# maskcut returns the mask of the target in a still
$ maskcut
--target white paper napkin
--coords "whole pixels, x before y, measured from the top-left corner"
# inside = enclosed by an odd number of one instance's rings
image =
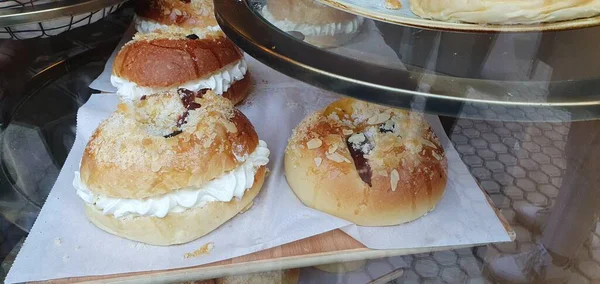
[[[426,116],[445,147],[449,165],[449,182],[446,194],[435,210],[419,220],[400,226],[371,228],[355,226],[346,221],[305,207],[295,196],[289,187],[283,174],[283,151],[293,128],[307,115],[327,105],[340,96],[310,86],[276,72],[247,56],[249,68],[255,81],[253,92],[239,108],[253,123],[260,137],[268,143],[271,153],[269,167],[271,171],[261,192],[250,210],[236,217],[205,237],[187,244],[168,247],[149,246],[116,237],[97,228],[88,221],[83,212],[83,202],[78,198],[72,185],[73,173],[77,169],[84,148],[95,127],[115,109],[118,99],[113,94],[95,95],[78,111],[78,124],[76,141],[50,194],[6,279],[7,283],[32,281],[58,278],[168,269],[200,265],[247,254],[273,247],[342,227],[344,231],[368,247],[381,249],[429,247],[476,244],[509,241],[508,235],[443,131],[437,117]],[[113,57],[108,62],[104,72],[94,82],[93,88],[106,91],[112,90],[109,79]],[[183,256],[209,242],[214,242],[214,248],[209,254],[187,259]]]

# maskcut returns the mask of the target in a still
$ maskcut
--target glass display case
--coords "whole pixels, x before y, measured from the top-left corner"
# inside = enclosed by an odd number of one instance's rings
[[[7,35],[0,42],[0,96],[2,112],[0,143],[2,162],[0,213],[3,276],[7,283],[52,280],[67,282],[94,281],[235,283],[243,280],[252,283],[600,283],[600,229],[596,215],[600,206],[598,171],[600,143],[600,70],[597,66],[600,23],[600,2],[550,1],[543,6],[473,1],[315,0],[155,0],[124,4],[120,1],[64,2],[62,13],[46,4],[0,10],[0,23]],[[246,173],[199,150],[191,156],[150,152],[152,142],[185,153],[195,139],[220,145]],[[229,176],[248,186],[222,200]],[[157,174],[179,175],[194,167],[184,186]],[[216,143],[202,127],[228,135]],[[70,18],[68,26],[47,24],[58,16]],[[217,105],[236,115],[213,118]],[[88,17],[86,25],[71,28],[77,16]],[[182,221],[173,221],[193,210],[204,210]],[[225,103],[206,88],[238,104]],[[103,152],[100,142],[117,145]],[[130,122],[110,122],[132,114]],[[170,107],[170,95],[182,106]],[[119,193],[129,186],[132,194]]]

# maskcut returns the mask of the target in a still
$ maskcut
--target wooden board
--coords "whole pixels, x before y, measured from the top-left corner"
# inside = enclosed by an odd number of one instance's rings
[[[191,267],[157,271],[139,272],[100,276],[78,277],[59,279],[48,281],[52,283],[69,283],[80,282],[103,283],[108,282],[131,283],[164,282],[181,282],[217,278],[229,275],[243,274],[310,266],[367,259],[373,259],[394,256],[463,248],[486,244],[476,244],[460,246],[432,247],[386,250],[373,250],[366,247],[340,230],[332,231],[255,253],[213,263]],[[516,235],[509,224],[497,209],[486,194],[488,201],[505,228],[511,239],[515,239]]]

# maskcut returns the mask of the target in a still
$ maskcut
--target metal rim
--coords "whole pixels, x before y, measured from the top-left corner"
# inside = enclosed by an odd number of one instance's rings
[[[401,16],[395,16],[366,8],[343,1],[335,0],[317,0],[319,2],[337,9],[377,20],[379,21],[423,29],[460,32],[475,32],[480,33],[507,32],[518,33],[548,31],[557,31],[586,28],[600,25],[600,16],[596,16],[587,18],[581,18],[556,22],[550,22],[535,24],[521,24],[513,25],[493,24],[487,25],[471,23],[457,23],[440,21],[421,18],[409,18]]]
[[[103,8],[119,4],[128,1],[126,0],[90,0],[83,2],[79,0],[67,0],[63,1],[58,1],[46,4],[38,5],[31,7],[4,9],[0,10],[0,27],[11,26],[44,21],[62,17],[81,14],[99,10]]]
[[[380,104],[406,108],[418,108],[426,112],[431,112],[444,115],[457,116],[465,105],[499,105],[509,108],[518,108],[526,112],[530,109],[545,108],[556,108],[571,114],[570,120],[592,119],[600,116],[600,102],[597,95],[589,96],[584,100],[572,101],[568,95],[550,96],[551,101],[510,101],[502,97],[490,99],[475,99],[463,96],[458,90],[467,90],[476,85],[488,90],[487,94],[496,94],[505,84],[526,84],[526,82],[508,82],[459,78],[447,76],[392,69],[352,59],[305,44],[271,26],[254,13],[246,1],[230,0],[215,1],[215,11],[218,23],[229,38],[250,55],[274,69],[289,76],[319,87],[348,96]],[[572,82],[546,82],[560,91],[562,85],[572,84]],[[414,107],[416,102],[420,107]]]

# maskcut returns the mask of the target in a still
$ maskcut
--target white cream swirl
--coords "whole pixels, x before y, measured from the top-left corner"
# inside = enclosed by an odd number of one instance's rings
[[[152,20],[141,17],[136,15],[134,19],[136,30],[141,33],[149,33],[154,32],[159,30],[166,31],[174,33],[187,34],[194,34],[203,39],[208,33],[212,33],[222,31],[219,25],[200,28],[194,27],[186,28],[174,25],[165,25]]]
[[[122,98],[128,100],[133,100],[140,99],[142,96],[164,91],[175,90],[180,88],[184,88],[189,90],[196,91],[207,88],[212,89],[216,94],[221,95],[229,89],[233,83],[242,79],[243,79],[247,71],[247,62],[243,58],[224,67],[218,71],[203,78],[189,81],[175,87],[159,88],[146,87],[137,85],[136,83],[114,75],[111,75],[111,82],[113,86],[117,88],[117,94]]]
[[[289,20],[288,19],[280,20],[275,19],[273,15],[268,11],[267,6],[264,6],[261,13],[264,18],[278,28],[285,32],[292,31],[296,31],[301,33],[305,36],[332,36],[340,34],[351,34],[356,33],[363,22],[364,18],[356,16],[352,20],[339,23],[330,23],[322,25],[313,25],[305,23],[296,23]]]
[[[254,185],[254,177],[259,167],[266,165],[269,160],[269,150],[265,141],[260,140],[254,152],[247,156],[242,164],[234,170],[228,172],[221,176],[210,181],[199,188],[184,188],[164,195],[137,200],[133,199],[113,198],[92,193],[81,181],[79,172],[75,172],[75,177],[72,184],[77,190],[77,195],[87,203],[93,205],[105,215],[113,214],[117,219],[131,215],[138,216],[151,216],[162,218],[168,214],[182,212],[190,208],[203,207],[210,202],[228,202],[235,198],[241,199],[246,191]]]

